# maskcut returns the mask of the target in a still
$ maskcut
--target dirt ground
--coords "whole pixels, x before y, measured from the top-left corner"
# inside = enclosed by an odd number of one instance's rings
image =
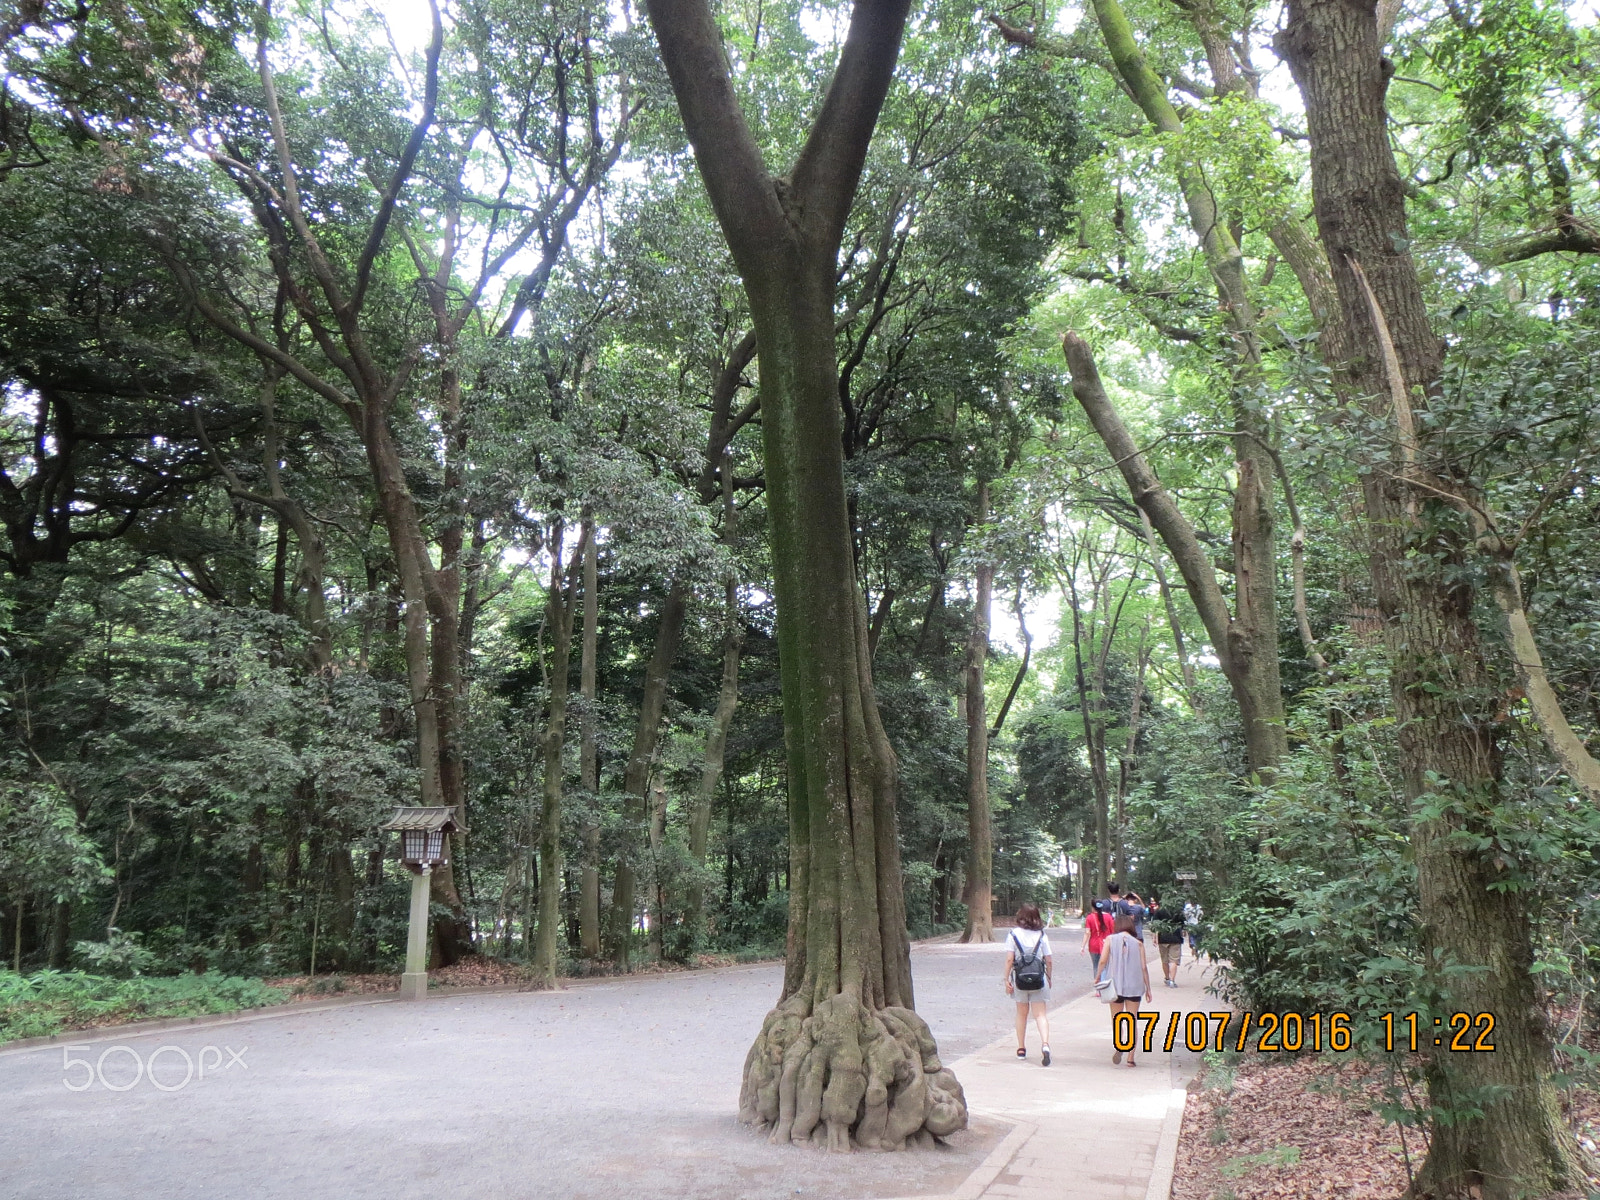
[[[1379,1114],[1393,1103],[1389,1091],[1399,1084],[1384,1068],[1331,1054],[1285,1060],[1278,1056],[1247,1054],[1232,1064],[1213,1064],[1196,1082],[1184,1120],[1171,1200],[1399,1200],[1427,1149],[1423,1131],[1399,1126]],[[1568,1093],[1571,1119],[1582,1146],[1592,1153],[1600,1131],[1600,1094],[1576,1089]],[[1590,1177],[1589,1190],[1600,1189],[1600,1177]]]

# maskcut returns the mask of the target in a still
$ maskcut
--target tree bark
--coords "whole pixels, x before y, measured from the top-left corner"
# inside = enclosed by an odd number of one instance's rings
[[[546,984],[554,982],[559,964],[558,936],[561,925],[562,858],[561,841],[566,719],[570,682],[570,655],[576,604],[576,569],[563,569],[563,529],[558,517],[550,540],[551,570],[546,622],[552,641],[549,680],[548,716],[543,738],[544,780],[538,854],[539,876],[537,936],[533,967]],[[570,568],[577,568],[585,558],[585,549],[593,533],[587,520]]]
[[[737,579],[731,574],[725,582],[723,669],[717,704],[707,738],[700,781],[691,812],[689,824],[689,847],[692,860],[701,873],[693,878],[688,889],[685,918],[696,944],[704,937],[704,889],[703,874],[707,857],[713,798],[724,767],[727,738],[737,706],[740,660],[745,631],[739,605]],[[737,509],[735,505],[731,463],[725,458],[723,473],[723,495],[724,507],[722,541],[732,555],[737,534]]]
[[[968,867],[968,917],[960,941],[987,944],[993,940],[993,859],[992,824],[988,788],[988,730],[985,687],[994,565],[986,562],[975,567],[974,605],[964,671],[966,733],[967,799],[969,844]],[[975,531],[988,520],[988,481],[979,483],[978,510]]]
[[[1244,269],[1244,257],[1198,164],[1180,159],[1176,170],[1191,224],[1217,289],[1219,306],[1231,335],[1235,357],[1232,385],[1236,473],[1232,526],[1234,593],[1227,643],[1214,648],[1233,660],[1233,675],[1248,681],[1256,714],[1255,729],[1246,733],[1251,769],[1267,779],[1287,750],[1278,653],[1273,485],[1269,426],[1258,401],[1263,376],[1256,313]],[[1118,0],[1094,0],[1094,9],[1114,64],[1152,125],[1163,134],[1182,134],[1183,122],[1167,96],[1166,86],[1147,64]],[[1227,90],[1232,64],[1217,30],[1209,27],[1211,60],[1221,92]]]
[[[580,726],[580,782],[588,798],[590,813],[582,828],[583,861],[580,878],[580,941],[582,953],[590,961],[599,959],[602,953],[598,749],[598,714],[596,710],[596,669],[599,599],[596,540],[591,531],[584,544],[583,566],[584,619],[580,657],[580,690],[584,702]]]
[[[1086,753],[1089,761],[1094,799],[1095,851],[1095,888],[1102,891],[1110,877],[1110,844],[1109,789],[1102,737],[1096,735],[1102,728],[1098,704],[1092,704],[1086,675],[1083,666],[1083,620],[1074,573],[1067,575],[1069,598],[1072,605],[1074,672]]]
[[[1269,773],[1286,749],[1286,733],[1282,717],[1282,697],[1275,671],[1254,671],[1250,657],[1239,650],[1251,640],[1239,627],[1217,582],[1215,570],[1192,527],[1154,473],[1105,392],[1088,345],[1075,331],[1063,336],[1063,348],[1072,377],[1072,390],[1126,481],[1135,504],[1147,514],[1176,563],[1242,714],[1249,764],[1256,773]]]
[[[1467,478],[1440,448],[1408,426],[1413,395],[1425,404],[1438,387],[1444,347],[1430,327],[1415,264],[1409,252],[1403,186],[1388,140],[1385,88],[1393,66],[1382,57],[1375,0],[1290,0],[1287,24],[1276,40],[1306,102],[1316,218],[1337,291],[1336,337],[1323,339],[1338,388],[1397,430],[1389,463],[1363,473],[1371,577],[1389,655],[1404,787],[1417,812],[1414,834],[1424,950],[1442,1010],[1495,1013],[1496,1054],[1429,1055],[1429,1102],[1438,1112],[1416,1194],[1496,1200],[1555,1192],[1582,1182],[1576,1152],[1551,1083],[1552,1051],[1538,1002],[1526,901],[1494,846],[1492,808],[1502,802],[1502,764],[1493,708],[1498,698],[1474,621],[1470,573],[1462,568],[1473,548],[1417,474],[1420,459],[1440,478]],[[1461,1113],[1464,1096],[1479,1115]]]
[[[840,239],[898,53],[908,0],[858,0],[834,75],[801,155],[785,179],[769,174],[735,97],[720,34],[705,0],[650,0],[649,12],[703,180],[747,291],[759,346],[762,429],[774,575],[790,812],[790,908],[784,991],[747,1056],[740,1106],[744,1121],[770,1125],[774,1142],[821,1140],[840,1152],[852,1144],[893,1148],[965,1127],[965,1099],[952,1073],[942,1066],[932,1034],[914,1010],[895,813],[895,761],[872,696],[866,610],[855,575],[844,475],[834,338],[836,263]]]
[[[623,843],[617,862],[614,885],[613,921],[616,937],[616,960],[625,970],[629,965],[638,882],[637,857],[642,851],[639,843],[647,818],[647,789],[660,729],[672,664],[676,657],[686,611],[687,587],[681,580],[673,580],[663,605],[655,645],[647,667],[637,726],[624,777]]]

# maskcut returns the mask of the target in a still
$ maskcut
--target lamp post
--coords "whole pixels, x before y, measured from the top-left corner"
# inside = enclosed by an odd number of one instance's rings
[[[448,861],[448,833],[466,829],[454,820],[454,810],[449,807],[400,807],[382,829],[400,832],[400,860],[413,874],[405,970],[401,978],[400,995],[403,1000],[425,1000],[427,992],[427,955],[431,875],[434,867]]]

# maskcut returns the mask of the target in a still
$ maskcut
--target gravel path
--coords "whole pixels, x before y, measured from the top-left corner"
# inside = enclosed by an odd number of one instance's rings
[[[430,999],[426,1004],[379,1003],[254,1018],[0,1053],[0,1198],[162,1200],[459,1196],[553,1200],[762,1200],[796,1195],[828,1200],[949,1193],[1007,1132],[1004,1122],[980,1119],[936,1152],[840,1155],[772,1145],[735,1121],[741,1063],[782,981],[778,963],[586,982],[558,992],[482,994]],[[912,951],[918,1004],[949,1063],[1007,1033],[1011,1012],[1000,986],[1004,947],[931,943]],[[1058,930],[1059,982],[1072,981],[1076,938]],[[1057,987],[1058,1002],[1070,1001],[1082,988]]]

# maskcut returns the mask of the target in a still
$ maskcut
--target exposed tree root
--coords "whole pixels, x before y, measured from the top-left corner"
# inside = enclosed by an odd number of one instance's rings
[[[872,1011],[847,994],[835,994],[807,1014],[805,1000],[793,996],[770,1011],[746,1059],[741,1096],[741,1121],[771,1128],[770,1142],[824,1143],[833,1151],[849,1151],[852,1143],[868,1149],[901,1150],[910,1139],[925,1144],[966,1127],[967,1113],[963,1090],[952,1072],[941,1065],[934,1039],[925,1022],[911,1009],[892,1007]]]

